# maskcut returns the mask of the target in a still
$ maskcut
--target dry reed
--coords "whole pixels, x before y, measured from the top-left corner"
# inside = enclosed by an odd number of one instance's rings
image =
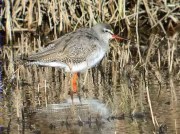
[[[154,83],[158,82],[159,90],[156,97],[160,97],[162,90],[162,84],[166,83],[165,78],[169,76],[169,80],[172,102],[177,102],[177,98],[174,81],[180,81],[180,48],[179,31],[180,23],[179,19],[180,6],[176,4],[177,0],[172,0],[171,3],[159,1],[149,2],[147,0],[129,1],[114,0],[108,1],[65,1],[51,0],[52,1],[43,0],[31,1],[19,0],[14,1],[4,0],[5,7],[2,9],[1,16],[7,19],[4,25],[6,32],[6,44],[4,44],[3,52],[2,56],[4,61],[3,70],[4,82],[4,92],[5,100],[11,99],[15,104],[4,104],[5,107],[12,107],[16,109],[17,117],[22,118],[22,109],[30,107],[35,108],[45,106],[49,103],[58,103],[67,97],[68,91],[70,88],[70,76],[61,70],[53,68],[30,66],[31,67],[20,66],[13,61],[13,57],[17,57],[20,55],[28,55],[44,47],[48,41],[55,39],[68,32],[75,30],[80,27],[90,27],[96,23],[101,22],[110,23],[113,27],[114,31],[122,36],[130,39],[132,41],[120,43],[112,42],[110,50],[100,65],[88,71],[85,83],[83,80],[84,74],[81,75],[80,85],[83,84],[85,92],[82,96],[89,97],[94,97],[104,101],[113,109],[112,114],[125,113],[135,111],[143,111],[147,110],[142,103],[145,101],[144,91],[146,93],[153,123],[155,127],[158,127],[154,116],[155,110],[151,101],[151,93],[149,83],[153,81]],[[137,101],[139,97],[141,101]]]

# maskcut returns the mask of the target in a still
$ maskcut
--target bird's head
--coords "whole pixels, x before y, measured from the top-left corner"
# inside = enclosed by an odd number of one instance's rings
[[[109,42],[110,38],[111,39],[123,40],[123,38],[119,37],[119,36],[114,34],[110,25],[104,23],[100,23],[92,27],[93,29],[97,34],[99,38],[105,42]]]

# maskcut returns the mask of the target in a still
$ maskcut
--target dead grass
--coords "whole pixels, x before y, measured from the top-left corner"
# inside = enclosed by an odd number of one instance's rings
[[[170,3],[161,1],[151,1],[151,3],[146,0],[134,2],[126,2],[119,0],[117,1],[113,0],[104,2],[92,1],[63,1],[53,0],[49,1],[45,0],[31,1],[19,0],[13,1],[4,0],[5,7],[1,9],[1,16],[6,19],[4,25],[6,32],[6,44],[4,44],[3,51],[4,92],[5,100],[11,99],[15,102],[9,104],[5,103],[4,106],[15,108],[17,113],[17,117],[22,118],[22,109],[29,107],[39,107],[47,105],[47,103],[58,103],[67,98],[70,87],[70,75],[56,68],[38,67],[34,66],[28,67],[14,63],[14,57],[24,54],[28,55],[44,47],[48,41],[55,39],[66,33],[74,30],[80,27],[90,27],[99,22],[105,22],[111,24],[115,32],[131,40],[130,42],[124,42],[120,44],[116,42],[112,42],[111,49],[99,66],[90,70],[87,75],[87,81],[85,85],[86,92],[82,96],[99,98],[109,104],[113,110],[113,114],[136,111],[142,111],[147,110],[143,104],[146,95],[148,100],[146,103],[149,106],[153,121],[154,126],[158,127],[154,112],[156,112],[151,103],[151,93],[149,85],[150,82],[158,83],[159,89],[157,92],[157,99],[161,94],[163,84],[169,83],[171,94],[172,102],[177,103],[177,97],[175,87],[175,83],[180,80],[180,48],[179,44],[180,18],[180,7],[175,0]],[[81,77],[80,86],[83,82],[83,73]]]

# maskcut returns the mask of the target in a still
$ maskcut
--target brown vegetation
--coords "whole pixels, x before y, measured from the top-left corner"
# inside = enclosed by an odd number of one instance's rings
[[[163,93],[168,92],[167,97],[173,106],[177,104],[178,97],[176,93],[180,79],[180,41],[179,37],[180,27],[180,6],[177,0],[171,0],[171,3],[161,0],[148,2],[147,0],[127,1],[116,0],[102,1],[92,1],[88,0],[82,1],[66,0],[68,1],[58,0],[28,0],[16,0],[14,1],[4,0],[4,8],[1,9],[1,15],[5,20],[1,29],[6,31],[6,44],[4,44],[2,56],[3,56],[4,95],[5,99],[4,107],[10,108],[5,111],[11,113],[15,108],[17,113],[17,117],[22,119],[22,109],[30,107],[34,108],[44,106],[51,103],[58,103],[67,97],[70,86],[69,81],[70,76],[59,69],[54,68],[30,66],[28,67],[17,64],[14,59],[21,55],[28,55],[44,47],[49,41],[57,38],[66,33],[74,30],[80,27],[90,27],[99,22],[105,22],[111,24],[115,32],[123,37],[130,39],[130,41],[120,43],[116,42],[112,42],[110,51],[100,65],[88,71],[87,80],[85,87],[85,91],[82,96],[85,97],[94,97],[104,101],[113,109],[113,114],[136,111],[146,111],[149,109],[143,105],[145,103],[149,106],[153,124],[155,128],[159,127],[158,121],[155,115],[156,111],[153,107],[152,99],[156,100],[161,99]],[[81,78],[79,85],[83,83],[84,73]],[[151,95],[152,90],[157,96]],[[151,88],[156,87],[156,92]]]

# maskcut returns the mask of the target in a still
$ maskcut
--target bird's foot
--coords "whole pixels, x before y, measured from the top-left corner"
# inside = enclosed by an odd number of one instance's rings
[[[78,97],[81,104],[81,95],[80,92],[77,92],[75,93],[73,91],[70,91],[68,92],[68,95],[70,95],[72,102],[74,104],[74,94],[76,94],[77,93],[77,97]],[[76,95],[75,95],[76,96]],[[75,98],[76,98],[76,97]]]

